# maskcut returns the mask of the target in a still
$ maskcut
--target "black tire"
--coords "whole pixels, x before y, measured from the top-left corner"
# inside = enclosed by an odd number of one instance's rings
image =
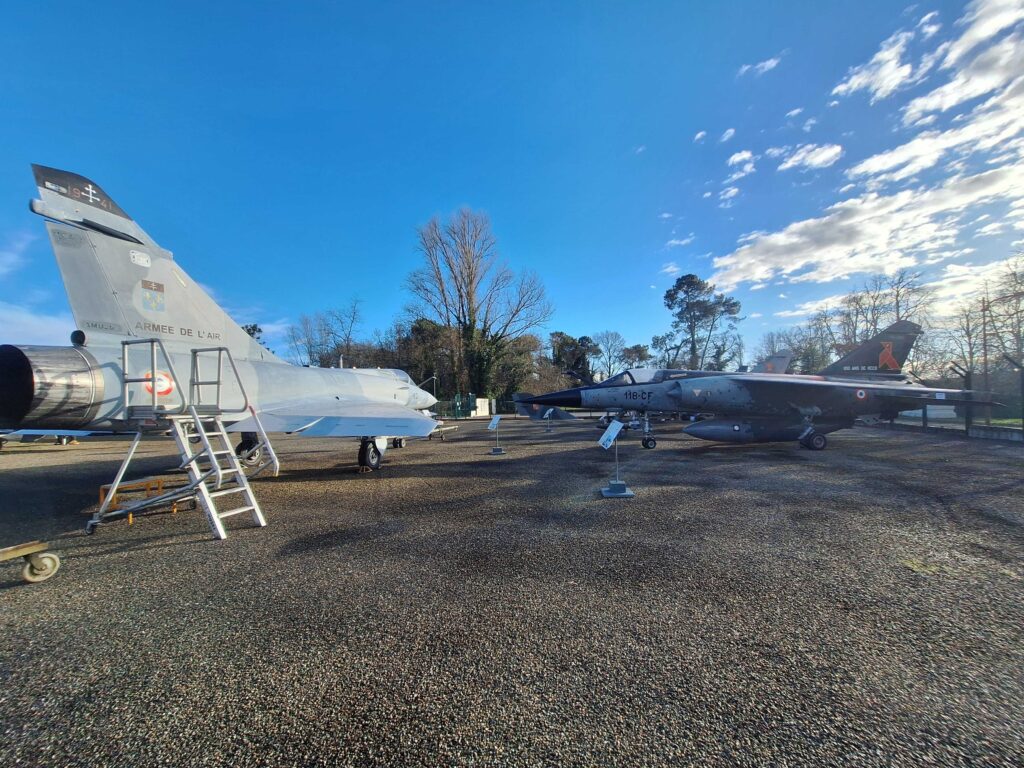
[[[254,444],[243,441],[236,448],[236,454],[239,458],[240,462],[244,467],[251,468],[258,466],[262,458],[263,452],[262,447],[258,447]],[[251,450],[248,456],[244,455]]]
[[[825,435],[820,433],[812,433],[807,439],[807,447],[816,451],[824,450],[827,446],[827,439]]]
[[[657,444],[656,440],[653,437],[643,438],[642,447],[646,449],[654,449]]]
[[[359,466],[372,470],[376,470],[380,468],[382,457],[381,453],[372,440],[361,442],[359,453]]]

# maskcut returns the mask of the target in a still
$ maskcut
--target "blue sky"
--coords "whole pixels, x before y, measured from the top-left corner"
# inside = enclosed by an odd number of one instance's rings
[[[502,255],[513,267],[540,273],[556,311],[547,329],[579,335],[618,329],[630,343],[647,342],[670,322],[661,297],[679,272],[694,272],[731,290],[743,303],[747,339],[792,322],[875,273],[903,265],[921,268],[945,301],[967,294],[1024,243],[1024,0],[972,2],[742,3],[331,3],[21,4],[5,10],[1,32],[0,109],[0,342],[65,343],[73,324],[40,220],[28,212],[32,161],[73,171],[94,179],[242,322],[258,321],[272,332],[271,346],[285,352],[280,331],[301,313],[362,300],[365,336],[387,326],[409,300],[403,278],[417,266],[416,227],[465,205],[489,213]]]

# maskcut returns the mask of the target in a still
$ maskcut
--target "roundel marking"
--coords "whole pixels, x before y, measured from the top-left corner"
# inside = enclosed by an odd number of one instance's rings
[[[144,386],[146,392],[152,394],[155,386],[157,396],[165,396],[170,394],[174,388],[173,380],[169,373],[162,371],[156,371],[155,377],[151,371],[144,374],[144,378],[152,381],[147,381]]]
[[[856,398],[859,400],[865,400],[867,396],[866,391],[862,389],[858,389],[855,394]]]

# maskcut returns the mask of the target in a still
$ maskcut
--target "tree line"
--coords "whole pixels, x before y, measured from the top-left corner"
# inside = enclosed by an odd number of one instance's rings
[[[363,318],[358,299],[342,307],[301,315],[286,333],[290,354],[300,365],[404,368],[418,384],[436,380],[432,386],[442,399],[462,392],[505,399],[520,390],[548,391],[606,378],[625,368],[647,366],[725,371],[742,363],[745,349],[737,325],[743,320],[740,302],[694,274],[681,275],[662,296],[671,319],[665,333],[653,336],[649,344],[631,344],[613,329],[579,337],[563,331],[539,334],[554,312],[539,278],[529,271],[515,272],[500,257],[487,214],[462,209],[443,222],[435,218],[418,229],[418,248],[424,263],[404,280],[412,301],[390,327],[367,338],[359,336]],[[938,314],[935,294],[923,281],[920,273],[907,269],[875,277],[793,327],[765,334],[752,352],[755,359],[787,349],[793,351],[793,372],[815,372],[898,319],[920,322],[929,331],[918,343],[908,366],[913,375],[943,380],[951,360],[970,370],[984,369],[993,383],[1013,367],[1002,354],[1019,361],[1024,355],[1024,257],[1011,261],[982,295],[961,304],[952,316]],[[259,338],[258,325],[245,328]]]

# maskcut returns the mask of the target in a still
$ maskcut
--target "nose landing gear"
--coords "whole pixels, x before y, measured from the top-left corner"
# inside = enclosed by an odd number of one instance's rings
[[[648,414],[645,412],[642,417],[643,435],[641,442],[642,447],[646,449],[655,449],[657,442],[653,435]]]

